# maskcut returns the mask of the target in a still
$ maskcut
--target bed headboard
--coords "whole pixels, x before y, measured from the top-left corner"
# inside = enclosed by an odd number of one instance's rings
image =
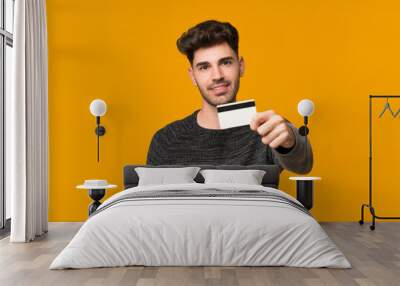
[[[280,165],[126,165],[124,168],[124,175],[123,173],[124,181],[124,189],[138,186],[139,177],[134,169],[137,167],[155,167],[159,168],[174,167],[182,167],[195,166],[199,167],[203,169],[227,169],[231,170],[246,169],[254,169],[267,171],[262,180],[262,185],[268,187],[279,188],[279,178],[281,170]],[[195,181],[199,183],[204,183],[204,178],[199,172],[195,178]]]

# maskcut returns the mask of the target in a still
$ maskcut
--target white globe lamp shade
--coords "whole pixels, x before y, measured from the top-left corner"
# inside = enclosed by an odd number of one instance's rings
[[[302,99],[298,104],[298,110],[299,114],[303,116],[307,116],[307,117],[311,115],[314,111],[314,104],[311,100],[307,99]]]
[[[97,117],[98,116],[102,116],[106,113],[107,107],[106,102],[100,99],[96,99],[92,101],[90,105],[90,110],[91,114]]]

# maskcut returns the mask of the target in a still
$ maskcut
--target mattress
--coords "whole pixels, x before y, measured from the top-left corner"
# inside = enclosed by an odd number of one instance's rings
[[[350,263],[304,206],[294,198],[278,189],[259,185],[231,184],[211,184],[189,183],[182,184],[139,186],[127,189],[110,197],[89,217],[66,247],[61,252],[50,265],[50,269],[89,268],[96,267],[114,267],[140,265],[149,266],[273,266],[351,268]]]

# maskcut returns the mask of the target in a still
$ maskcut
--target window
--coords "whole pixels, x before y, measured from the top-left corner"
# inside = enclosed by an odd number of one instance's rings
[[[5,161],[4,163],[5,155],[5,101],[6,95],[11,92],[11,73],[13,61],[13,55],[12,51],[13,45],[13,38],[14,6],[14,0],[0,0],[0,59],[1,66],[0,67],[0,236],[7,231],[9,232],[10,219],[11,215],[10,206],[11,206],[10,195],[6,190],[5,185]]]

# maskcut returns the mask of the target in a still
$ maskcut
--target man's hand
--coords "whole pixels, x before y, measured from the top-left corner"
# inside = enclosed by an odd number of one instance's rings
[[[276,148],[280,146],[287,148],[293,147],[295,143],[295,136],[290,128],[284,118],[276,113],[272,110],[266,110],[268,111],[256,113],[253,117],[250,124],[250,128],[258,133],[262,138],[262,142],[266,145],[268,145],[272,148]]]

